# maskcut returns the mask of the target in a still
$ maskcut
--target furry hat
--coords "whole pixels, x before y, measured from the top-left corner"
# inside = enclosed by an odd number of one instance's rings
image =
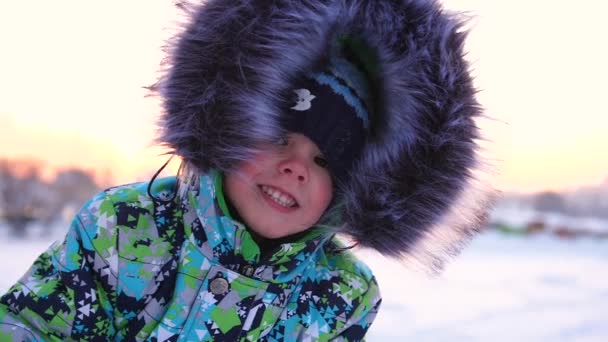
[[[348,183],[341,188],[341,205],[335,208],[341,223],[334,231],[347,234],[360,245],[372,248],[386,255],[413,261],[432,270],[440,269],[447,257],[455,254],[485,221],[490,191],[479,180],[480,159],[477,154],[479,134],[474,120],[482,115],[463,50],[466,33],[461,15],[446,13],[436,0],[209,0],[196,4],[180,2],[189,19],[183,30],[170,42],[165,74],[153,88],[159,92],[165,102],[158,141],[203,172],[214,168],[228,173],[241,161],[249,158],[258,142],[278,139],[283,133],[280,124],[287,95],[296,81],[326,61],[332,45],[341,40],[352,46],[374,84],[373,103],[374,118],[369,139]]]

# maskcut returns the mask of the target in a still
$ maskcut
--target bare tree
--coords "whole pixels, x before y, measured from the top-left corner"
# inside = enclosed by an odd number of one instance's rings
[[[51,220],[56,220],[61,214],[62,209],[66,207],[81,207],[99,188],[94,179],[93,174],[81,169],[74,168],[59,170],[51,186],[56,196],[55,202],[49,206],[51,212],[48,216]]]
[[[40,175],[42,164],[36,161],[28,160],[8,160],[2,159],[0,163],[0,218],[4,219],[16,236],[24,236],[29,223],[36,220],[48,226],[61,218],[65,207],[81,207],[86,200],[96,192],[98,188],[91,173],[80,169],[74,168],[60,170],[50,184],[45,182]]]
[[[543,212],[553,212],[564,213],[566,209],[565,201],[559,193],[553,192],[543,192],[536,195],[534,199],[534,206],[536,210]]]
[[[36,216],[44,205],[44,201],[43,194],[39,191],[42,187],[42,182],[40,176],[40,171],[41,163],[33,160],[10,160],[2,159],[0,162],[0,202],[2,209],[2,216],[15,235],[24,235],[27,224],[36,219]]]

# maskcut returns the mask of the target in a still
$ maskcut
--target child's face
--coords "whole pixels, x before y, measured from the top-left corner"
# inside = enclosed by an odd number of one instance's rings
[[[315,224],[327,208],[332,198],[332,180],[324,158],[314,142],[302,134],[290,133],[286,140],[273,144],[260,145],[260,151],[251,160],[240,163],[235,171],[227,175],[224,184],[227,195],[247,226],[258,234],[266,238],[278,238],[304,231]]]

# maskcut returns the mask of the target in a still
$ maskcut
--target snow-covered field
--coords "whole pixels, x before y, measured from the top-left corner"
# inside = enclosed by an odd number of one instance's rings
[[[365,251],[359,253],[374,270],[382,289],[384,301],[381,311],[368,336],[368,341],[608,341],[608,242],[585,239],[566,241],[543,235],[533,237],[507,236],[489,232],[477,238],[461,256],[448,265],[446,272],[436,279],[427,279],[404,268],[397,263]],[[62,234],[57,231],[46,237],[21,240],[9,237],[6,233],[6,227],[0,227],[0,293],[5,292],[29,266],[37,255]]]

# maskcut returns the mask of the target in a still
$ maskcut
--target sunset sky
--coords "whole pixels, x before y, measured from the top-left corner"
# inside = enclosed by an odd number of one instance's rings
[[[144,87],[156,81],[163,55],[160,46],[177,29],[178,13],[169,0],[127,1],[33,1],[2,0],[0,4],[0,157],[31,157],[44,161],[49,168],[74,165],[98,171],[111,170],[117,183],[142,180],[151,175],[167,158],[157,156],[164,151],[151,145],[155,132],[154,122],[160,113],[159,99],[147,97]],[[608,56],[606,15],[608,4],[597,0],[565,1],[444,0],[445,8],[470,11],[475,16],[467,48],[480,93],[478,98],[492,119],[480,123],[488,139],[486,157],[497,166],[496,186],[507,191],[558,190],[601,183],[608,175],[608,109],[605,102],[608,97]]]

